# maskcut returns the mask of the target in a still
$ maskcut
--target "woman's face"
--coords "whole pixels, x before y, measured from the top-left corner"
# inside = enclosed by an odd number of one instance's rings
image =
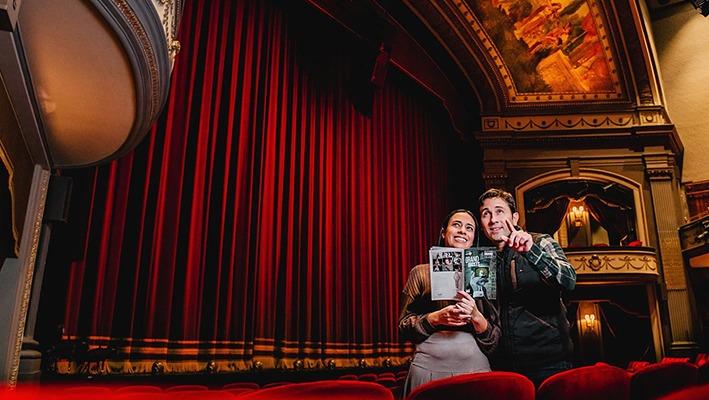
[[[475,233],[475,222],[469,214],[464,212],[460,212],[454,214],[449,220],[446,228],[442,233],[444,243],[446,247],[467,248],[472,247]]]

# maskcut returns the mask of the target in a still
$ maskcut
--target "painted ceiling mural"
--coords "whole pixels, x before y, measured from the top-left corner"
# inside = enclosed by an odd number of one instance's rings
[[[529,103],[557,101],[617,100],[623,96],[601,8],[597,0],[454,0],[455,5],[493,61],[504,84],[509,101],[513,103]]]

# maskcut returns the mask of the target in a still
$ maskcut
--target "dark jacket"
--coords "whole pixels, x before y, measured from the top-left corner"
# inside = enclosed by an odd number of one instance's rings
[[[556,241],[548,235],[532,234],[534,243],[529,253],[521,254],[506,247],[498,253],[497,267],[498,277],[498,305],[502,335],[497,351],[492,360],[493,368],[513,371],[533,367],[548,365],[568,358],[572,349],[566,310],[561,297],[563,293],[574,289],[576,278],[576,273]]]

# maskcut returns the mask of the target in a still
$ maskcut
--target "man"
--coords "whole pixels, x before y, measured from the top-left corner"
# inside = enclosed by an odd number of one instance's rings
[[[525,232],[517,226],[519,218],[514,199],[510,193],[497,189],[490,189],[479,197],[481,226],[485,236],[497,246],[498,302],[503,336],[493,359],[493,368],[519,372],[531,379],[537,386],[547,377],[572,367],[569,361],[572,345],[569,334],[569,325],[561,294],[573,290],[576,280],[576,273],[556,241],[548,235]]]

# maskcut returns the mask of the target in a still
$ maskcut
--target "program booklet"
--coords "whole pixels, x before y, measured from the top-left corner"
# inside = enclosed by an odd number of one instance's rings
[[[429,263],[431,283],[431,300],[454,300],[457,290],[464,290],[474,298],[486,297],[492,300],[496,299],[496,249],[492,247],[476,247],[465,249],[446,247],[432,247],[429,251]]]

